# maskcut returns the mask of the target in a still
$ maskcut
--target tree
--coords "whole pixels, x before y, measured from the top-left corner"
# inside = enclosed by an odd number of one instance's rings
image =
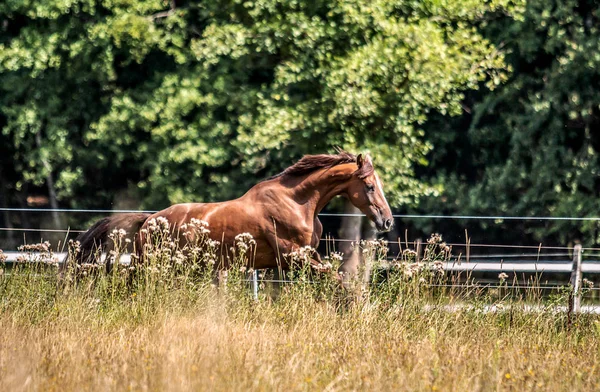
[[[2,167],[14,167],[13,191],[27,185],[52,187],[63,206],[107,206],[118,189],[133,188],[147,208],[158,208],[174,202],[216,200],[234,197],[262,178],[289,165],[303,154],[330,151],[337,145],[352,151],[371,151],[387,185],[390,202],[395,205],[409,202],[422,193],[433,192],[414,177],[415,166],[426,164],[426,155],[431,147],[421,128],[430,111],[459,115],[464,91],[501,83],[507,71],[502,52],[477,29],[482,20],[515,11],[513,2],[446,1],[404,2],[347,0],[306,2],[292,0],[243,2],[239,1],[194,2],[149,0],[95,1],[52,0],[36,5],[24,0],[11,0],[0,5],[0,89],[0,123],[11,154]]]
[[[596,217],[600,210],[600,93],[596,87],[600,79],[598,8],[593,2],[579,1],[555,2],[528,1],[522,20],[500,20],[487,26],[487,33],[497,46],[503,44],[514,71],[509,81],[495,91],[469,95],[465,103],[473,112],[445,124],[441,117],[431,118],[426,134],[436,147],[429,176],[444,189],[444,198],[422,200],[421,210],[459,214],[509,215],[515,216]],[[537,241],[564,245],[569,241],[580,239],[591,244],[600,242],[597,222],[548,221],[542,222],[470,222],[474,235],[485,233],[487,241]],[[456,224],[451,224],[445,229],[456,231]]]
[[[190,26],[191,15],[205,15],[207,24],[197,27],[198,36],[192,37],[184,61],[168,74],[154,74],[155,78],[113,97],[110,112],[93,125],[99,138],[125,144],[127,135],[145,130],[148,134],[146,148],[154,159],[144,159],[149,180],[143,183],[148,194],[160,196],[147,200],[152,205],[191,200],[208,200],[234,197],[264,176],[277,172],[305,153],[331,151],[335,145],[354,150],[369,149],[383,169],[393,203],[403,203],[424,191],[413,175],[414,164],[424,164],[429,145],[418,128],[432,109],[459,114],[463,89],[476,88],[484,79],[499,84],[506,70],[501,53],[472,26],[473,21],[504,5],[482,5],[477,2],[435,6],[436,2],[411,5],[381,1],[369,4],[351,1],[306,3],[293,1],[259,1],[240,4],[230,2],[207,4],[182,11]]]

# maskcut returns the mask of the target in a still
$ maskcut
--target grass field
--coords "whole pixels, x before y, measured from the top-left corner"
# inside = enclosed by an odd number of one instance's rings
[[[294,276],[300,282],[285,286],[274,300],[266,289],[255,302],[239,268],[232,268],[226,282],[217,289],[212,284],[210,271],[191,262],[180,261],[161,246],[148,250],[151,261],[142,266],[115,268],[109,275],[91,266],[56,273],[53,266],[24,265],[0,277],[0,390],[365,390],[478,391],[501,390],[600,390],[600,322],[597,316],[578,315],[568,322],[566,314],[552,312],[553,305],[565,299],[519,298],[500,292],[480,299],[429,290],[427,282],[438,278],[427,269],[397,275],[375,285],[360,300],[327,277],[317,277],[303,269]],[[505,312],[487,313],[479,311],[485,302],[511,306]],[[537,313],[521,311],[520,306],[535,301],[549,310]],[[450,313],[438,305],[468,302],[474,306]],[[251,254],[251,244],[235,254],[239,264]]]

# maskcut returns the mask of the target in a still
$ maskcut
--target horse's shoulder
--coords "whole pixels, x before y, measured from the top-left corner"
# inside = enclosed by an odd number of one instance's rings
[[[249,196],[258,201],[270,203],[268,202],[276,202],[280,201],[282,194],[281,190],[276,187],[272,186],[269,184],[258,184],[261,186],[257,186],[251,189],[252,192],[249,191],[248,194]]]

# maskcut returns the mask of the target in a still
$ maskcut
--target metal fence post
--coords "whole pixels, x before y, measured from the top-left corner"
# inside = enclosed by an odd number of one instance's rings
[[[254,300],[257,301],[258,299],[258,275],[257,270],[253,270],[251,275],[253,295]]]
[[[581,267],[582,261],[582,246],[578,244],[574,246],[573,254],[573,258],[571,278],[570,277],[571,292],[569,300],[569,313],[579,313],[581,306],[581,298],[582,294],[581,290],[582,280],[582,271]]]

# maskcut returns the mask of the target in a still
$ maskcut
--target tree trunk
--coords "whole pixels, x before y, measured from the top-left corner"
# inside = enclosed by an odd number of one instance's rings
[[[4,208],[8,208],[8,199],[6,193],[7,186],[1,171],[0,169],[0,207]],[[9,210],[4,210],[2,214],[3,220],[2,227],[9,229],[13,228]],[[14,240],[14,232],[11,230],[7,230],[7,246],[12,248],[15,245]]]
[[[338,250],[344,255],[343,262],[339,269],[339,271],[344,273],[344,280],[355,277],[358,271],[360,260],[358,245],[360,240],[362,221],[362,216],[343,216],[341,222],[341,226],[339,232],[339,239],[343,241],[339,242]],[[352,205],[349,201],[345,201],[344,214],[361,214],[360,210]]]
[[[22,189],[18,192],[17,197],[19,206],[22,210],[20,214],[22,228],[31,228],[31,222],[30,224],[29,214],[23,210],[27,208],[27,199],[28,183],[25,182]]]
[[[58,204],[54,181],[52,174],[52,168],[50,164],[47,160],[43,158],[43,153],[42,156],[41,161],[44,167],[47,171],[46,181],[48,189],[50,206],[54,210],[59,209]],[[62,226],[59,213],[56,211],[51,212],[55,228],[59,230]],[[36,143],[38,148],[41,149],[42,145],[41,136],[39,131],[36,135]]]

